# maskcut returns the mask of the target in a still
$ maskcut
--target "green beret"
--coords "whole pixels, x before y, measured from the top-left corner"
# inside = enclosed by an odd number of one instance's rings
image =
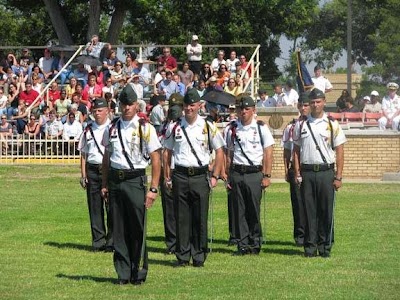
[[[172,120],[175,121],[182,116],[182,109],[180,105],[174,105],[168,109],[168,120]]]
[[[171,94],[168,101],[169,101],[169,107],[171,107],[175,105],[183,105],[183,99],[184,97],[179,93],[174,93],[172,94]]]
[[[239,103],[239,107],[241,108],[254,107],[256,104],[254,100],[249,96],[245,96],[244,98],[243,96]]]
[[[190,89],[185,95],[183,101],[186,104],[192,104],[200,101],[200,96],[197,91],[196,89]]]
[[[298,101],[300,104],[305,103],[309,103],[310,99],[309,98],[309,94],[311,93],[307,92],[304,92],[300,94],[299,97]]]
[[[107,101],[103,98],[96,98],[93,103],[92,109],[93,108],[94,109],[103,108],[107,108],[108,106],[108,105]]]
[[[319,99],[325,99],[325,93],[320,90],[316,88],[314,88],[309,94],[309,98],[310,100]]]
[[[130,84],[127,84],[122,90],[119,95],[119,102],[125,105],[131,105],[135,102],[137,101],[137,95]]]

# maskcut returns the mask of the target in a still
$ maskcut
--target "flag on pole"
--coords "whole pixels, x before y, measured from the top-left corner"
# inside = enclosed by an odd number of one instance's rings
[[[300,51],[298,48],[296,51],[297,64],[296,62],[297,75],[296,80],[297,78],[298,90],[299,94],[303,92],[311,90],[313,86],[313,82],[311,77],[304,63],[302,62],[301,57]]]

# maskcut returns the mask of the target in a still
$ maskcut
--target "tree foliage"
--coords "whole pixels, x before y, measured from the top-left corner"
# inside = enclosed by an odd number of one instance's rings
[[[265,78],[271,78],[278,75],[278,71],[274,61],[280,55],[279,40],[280,35],[284,34],[294,40],[302,36],[306,29],[312,24],[317,8],[318,0],[262,0],[256,1],[230,0],[220,1],[188,0],[61,0],[27,1],[23,0],[0,0],[6,6],[10,8],[8,14],[9,18],[20,15],[18,22],[10,23],[18,37],[10,38],[7,42],[16,45],[45,45],[48,41],[57,39],[62,42],[70,40],[76,44],[84,44],[90,35],[98,32],[102,39],[115,44],[185,44],[189,42],[192,34],[199,34],[201,44],[260,44],[261,69]],[[204,54],[206,60],[215,57],[217,49],[208,48]],[[252,54],[252,50],[245,48],[238,48],[236,52],[244,54],[248,57]],[[183,48],[173,53],[179,58],[184,59]],[[61,14],[55,19],[54,14],[58,9]],[[68,33],[61,31],[64,27],[69,29]],[[51,6],[55,1],[57,5],[57,9]]]
[[[400,25],[397,18],[400,14],[400,8],[397,0],[352,0],[352,60],[364,66],[367,62],[371,62],[375,65],[367,71],[376,78],[386,81],[392,78],[398,78],[400,69],[400,47],[398,42],[400,39]],[[343,50],[347,50],[346,28],[347,16],[347,1],[343,0],[334,0],[324,5],[317,15],[313,26],[308,29],[305,35],[306,45],[309,50],[317,50],[313,58],[316,62],[322,62],[328,67],[339,58]]]

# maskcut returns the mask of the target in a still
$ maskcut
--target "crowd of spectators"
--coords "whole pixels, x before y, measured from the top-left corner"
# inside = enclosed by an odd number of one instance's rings
[[[82,53],[98,58],[99,64],[88,65],[80,63],[74,63],[64,68],[70,56],[66,51],[52,51],[50,47],[45,49],[37,60],[30,50],[25,48],[19,53],[10,52],[0,59],[0,115],[7,125],[2,125],[2,141],[12,135],[28,138],[61,139],[67,141],[76,140],[91,118],[90,110],[93,100],[100,97],[105,98],[109,104],[111,118],[118,113],[118,94],[126,84],[130,84],[138,96],[141,113],[150,119],[152,107],[145,99],[159,97],[168,100],[174,92],[183,95],[190,89],[195,89],[201,97],[211,90],[225,91],[235,96],[243,93],[243,87],[251,75],[251,66],[246,69],[247,65],[245,54],[237,57],[236,51],[232,51],[227,58],[223,50],[217,51],[217,57],[210,62],[202,62],[202,48],[197,35],[193,35],[191,43],[186,46],[186,58],[179,64],[169,47],[162,48],[162,53],[155,62],[144,61],[132,51],[127,51],[123,60],[118,59],[116,51],[109,43],[101,43],[98,36],[94,34]],[[43,92],[44,87],[57,74],[57,80],[53,82],[47,91]],[[155,65],[154,72],[148,67]],[[11,135],[7,132],[11,125]],[[2,149],[7,145],[2,142]]]

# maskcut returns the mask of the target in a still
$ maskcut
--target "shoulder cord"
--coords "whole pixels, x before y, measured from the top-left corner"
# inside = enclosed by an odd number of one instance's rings
[[[93,132],[92,126],[90,123],[87,127],[93,139],[97,149],[98,149],[99,153],[103,156],[104,155],[99,146],[96,140]],[[85,134],[86,140],[87,138]],[[87,131],[86,132],[87,134]]]
[[[118,134],[122,149],[122,153],[123,153],[131,169],[133,170],[135,169],[126,151],[124,143],[122,139],[121,132],[121,127],[120,123],[122,122],[117,122],[117,124]]]
[[[234,145],[234,141],[236,141],[243,155],[247,160],[251,166],[254,166],[254,163],[252,162],[244,151],[242,145],[241,147],[240,141],[237,136],[236,131],[237,124],[236,122],[231,124],[231,133],[232,131],[231,140],[232,140]]]
[[[142,155],[143,158],[148,161],[149,159],[150,161],[150,156],[144,154],[146,153],[143,150],[143,131],[142,127],[144,127],[146,121],[143,119],[139,119],[139,135],[140,151]]]
[[[202,165],[201,161],[198,156],[195,150],[194,149],[192,144],[188,137],[185,127],[181,127],[185,137],[190,147],[191,151],[195,157],[200,167],[202,167]]]
[[[306,123],[310,131],[310,133],[314,142],[316,146],[316,148],[319,152],[324,163],[325,163],[326,165],[327,161],[320,148],[315,138],[313,131],[312,132],[311,127],[308,120],[307,119]]]

